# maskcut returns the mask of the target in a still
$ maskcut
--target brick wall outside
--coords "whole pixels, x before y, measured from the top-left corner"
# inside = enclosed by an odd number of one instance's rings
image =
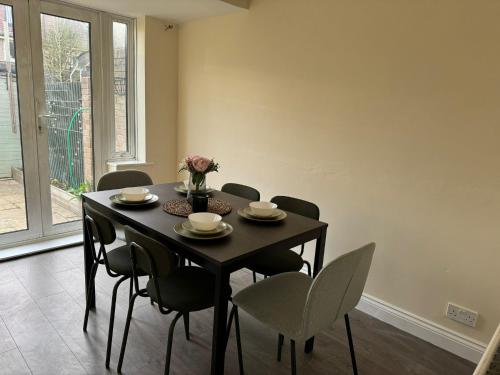
[[[92,183],[94,178],[93,173],[93,148],[92,135],[91,90],[91,81],[89,76],[83,76],[81,80],[82,100],[82,107],[88,109],[83,111],[82,116],[82,122],[84,165],[84,180]],[[115,152],[128,152],[127,135],[127,97],[125,94],[114,92],[115,140]]]
[[[88,109],[83,111],[82,116],[83,147],[84,161],[84,173],[85,181],[92,183],[94,178],[93,173],[93,163],[92,120],[92,115],[91,110],[92,106],[91,99],[91,84],[90,77],[82,77],[81,81],[82,99],[82,107]]]
[[[127,120],[126,95],[120,95],[115,93],[114,97],[115,113],[114,112],[115,120],[115,152],[127,152]]]

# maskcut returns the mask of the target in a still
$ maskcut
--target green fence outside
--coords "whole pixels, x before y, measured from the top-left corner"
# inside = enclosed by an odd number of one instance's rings
[[[47,111],[53,117],[48,120],[48,133],[49,155],[50,177],[55,184],[59,184],[63,187],[77,188],[81,185],[85,183],[84,170],[83,131],[82,114],[85,109],[82,106],[82,94],[80,82],[66,82],[62,83],[46,83],[45,87],[45,91],[47,106]]]
[[[53,118],[47,119],[49,156],[50,178],[53,183],[63,188],[77,188],[85,183],[84,170],[83,135],[82,114],[86,109],[82,107],[82,94],[80,82],[48,83],[44,84],[47,106],[47,111]],[[22,168],[21,130],[19,126],[16,77],[14,73],[9,76],[0,72],[0,178],[12,178],[12,168]]]

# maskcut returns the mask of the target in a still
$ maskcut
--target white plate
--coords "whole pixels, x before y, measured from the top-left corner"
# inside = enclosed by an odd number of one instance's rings
[[[283,211],[276,209],[276,211],[271,215],[265,216],[261,216],[257,215],[253,212],[252,211],[250,207],[246,207],[245,209],[245,213],[257,219],[267,220],[271,220],[276,218],[280,216],[281,215]]]
[[[174,188],[175,191],[181,194],[187,194],[187,190],[183,183],[179,185],[176,185]],[[209,187],[208,187],[204,190],[200,190],[199,193],[204,194],[208,194],[214,191],[214,189]]]
[[[281,210],[277,209],[279,211],[279,215],[277,216],[262,218],[254,216],[248,213],[249,209],[249,207],[244,207],[246,208],[238,209],[238,212],[237,210],[238,215],[246,219],[257,222],[264,222],[271,223],[278,222],[284,220],[287,216],[286,212]]]
[[[151,198],[149,200],[140,202],[134,201],[135,202],[124,201],[120,199],[120,194],[116,194],[109,197],[112,203],[122,206],[131,207],[139,207],[149,205],[158,201],[159,199],[157,195],[153,194],[151,194]]]
[[[220,222],[216,228],[212,230],[206,231],[202,231],[194,228],[190,222],[189,220],[182,222],[182,228],[188,231],[198,235],[205,235],[207,236],[214,235],[218,234],[222,232],[227,229],[227,224],[223,222]]]
[[[225,223],[226,227],[223,231],[216,234],[208,235],[203,235],[191,232],[182,227],[183,222],[179,222],[173,226],[174,232],[183,237],[194,240],[214,240],[223,238],[230,235],[233,231],[233,227],[229,224]]]

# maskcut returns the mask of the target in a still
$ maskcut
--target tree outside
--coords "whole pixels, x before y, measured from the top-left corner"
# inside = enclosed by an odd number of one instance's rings
[[[81,60],[87,60],[88,50],[88,43],[85,31],[75,27],[75,23],[63,22],[65,21],[57,18],[57,22],[51,22],[51,18],[46,18],[49,27],[44,27],[43,40],[43,51],[44,67],[46,79],[51,82],[71,82],[80,81],[80,69],[84,67]]]

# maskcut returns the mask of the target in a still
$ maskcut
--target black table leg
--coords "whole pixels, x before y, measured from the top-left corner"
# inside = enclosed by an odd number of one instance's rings
[[[315,256],[313,268],[313,276],[315,277],[323,267],[324,256],[326,239],[327,231],[327,227],[323,227],[321,232],[320,237],[318,237],[316,241]]]
[[[223,269],[219,269],[216,274],[214,318],[213,327],[212,350],[211,375],[222,375],[224,372],[224,366],[226,343],[226,327],[227,323],[228,301],[230,296],[228,295],[229,287],[229,278],[230,274]]]
[[[315,277],[319,272],[323,266],[326,239],[327,229],[326,227],[321,230],[320,238],[319,236],[316,241],[315,256],[313,268],[313,276]],[[314,347],[314,337],[312,337],[305,342],[305,347],[304,349],[305,353],[311,353]]]
[[[82,196],[82,214],[83,236],[84,241],[83,245],[84,253],[85,275],[86,301],[87,300],[89,293],[94,291],[95,287],[94,279],[93,281],[92,279],[89,285],[89,280],[91,277],[91,271],[94,260],[92,254],[91,243],[92,239],[89,236],[87,231],[85,227],[85,213],[83,208],[84,198]],[[90,307],[91,308],[95,307],[95,293],[93,293],[92,297],[89,301]]]

